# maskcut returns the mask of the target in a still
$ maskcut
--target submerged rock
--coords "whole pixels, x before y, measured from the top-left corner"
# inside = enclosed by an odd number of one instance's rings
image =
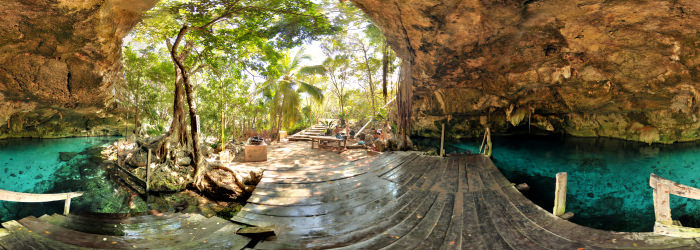
[[[76,152],[59,152],[59,160],[63,162],[65,162],[69,161],[75,157],[79,154]]]

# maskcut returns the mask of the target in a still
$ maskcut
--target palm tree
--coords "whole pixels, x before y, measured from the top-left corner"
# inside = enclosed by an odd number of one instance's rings
[[[259,90],[270,102],[270,117],[276,132],[282,127],[290,128],[299,120],[303,117],[300,108],[302,93],[308,94],[314,101],[321,102],[323,99],[322,89],[300,80],[302,74],[299,73],[301,69],[301,62],[310,58],[304,55],[302,51],[297,52],[292,58],[288,50],[283,56],[275,67],[276,73],[274,77],[270,77],[266,82],[261,85]],[[275,134],[279,142],[278,133]]]
[[[326,76],[331,86],[331,93],[338,99],[339,113],[341,124],[344,124],[346,119],[345,112],[345,106],[348,95],[346,91],[347,82],[352,72],[350,66],[350,57],[347,55],[328,56],[320,65],[305,67],[300,70],[300,73],[312,75],[314,74]]]

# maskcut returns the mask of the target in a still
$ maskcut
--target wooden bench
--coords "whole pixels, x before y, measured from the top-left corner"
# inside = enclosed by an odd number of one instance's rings
[[[340,147],[342,142],[343,147],[347,146],[346,145],[346,140],[344,139],[339,139],[333,136],[309,136],[309,137],[311,140],[311,148],[314,149],[314,142],[318,142],[320,149],[320,143],[323,141],[334,142],[338,142],[338,147]]]

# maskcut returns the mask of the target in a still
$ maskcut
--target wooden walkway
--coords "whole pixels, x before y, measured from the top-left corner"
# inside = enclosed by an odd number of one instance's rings
[[[4,233],[0,232],[0,249],[16,250],[33,249],[103,249],[107,248],[128,249],[244,249],[252,239],[235,234],[242,226],[217,217],[207,218],[198,214],[177,214],[167,213],[160,216],[148,215],[129,217],[122,215],[97,214],[93,215],[45,215],[39,218],[31,216],[15,221],[6,222],[1,225],[9,232]]]
[[[671,238],[650,233],[617,233],[583,227],[558,218],[534,204],[522,195],[502,175],[489,159],[479,156],[455,156],[447,158],[424,156],[406,152],[397,152],[345,164],[321,166],[295,166],[280,168],[268,167],[263,179],[245,207],[232,221],[259,226],[275,225],[278,235],[255,245],[256,249],[321,249],[330,248],[353,249],[609,249],[700,249],[700,244],[694,239]]]

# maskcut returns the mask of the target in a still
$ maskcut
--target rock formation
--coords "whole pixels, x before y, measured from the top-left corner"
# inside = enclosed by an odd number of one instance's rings
[[[643,141],[667,143],[700,139],[700,133],[700,25],[700,2],[693,0],[651,0],[637,1],[567,0],[352,0],[384,31],[391,46],[411,68],[412,85],[413,134],[439,138],[441,123],[446,123],[448,136],[454,137],[482,134],[486,125],[496,132],[513,131],[515,126],[527,130],[528,126],[548,131],[561,131],[578,136],[601,136]]]
[[[121,49],[122,39],[140,19],[143,12],[154,6],[156,0],[4,0],[0,5],[0,68],[0,137],[59,137],[63,136],[112,134],[126,122],[111,114],[109,105],[114,94],[113,86],[121,79]]]

